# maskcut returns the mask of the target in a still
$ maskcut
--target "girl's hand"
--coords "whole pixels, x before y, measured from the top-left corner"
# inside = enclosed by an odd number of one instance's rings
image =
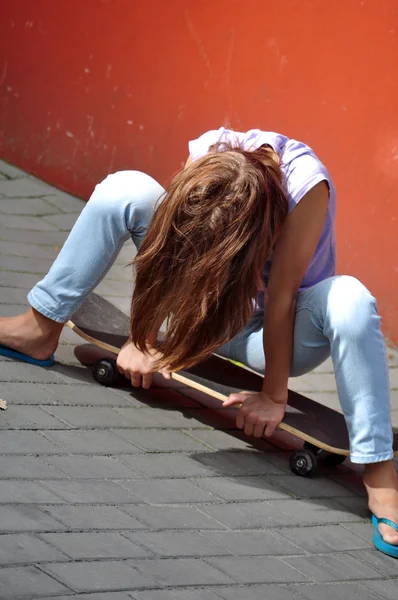
[[[286,401],[277,402],[273,400],[271,396],[265,392],[244,392],[246,391],[235,394],[231,394],[226,401],[223,402],[223,406],[227,407],[236,405],[240,406],[238,413],[236,424],[239,429],[243,429],[246,435],[252,435],[257,438],[261,438],[262,436],[271,437],[279,424],[282,420],[286,409]]]
[[[128,379],[130,379],[133,386],[138,387],[142,386],[145,389],[149,389],[152,383],[152,373],[158,370],[155,367],[156,362],[162,356],[156,350],[152,349],[149,354],[145,354],[138,350],[130,340],[122,348],[119,354],[116,362],[118,371]],[[166,379],[172,378],[165,367],[159,370]]]

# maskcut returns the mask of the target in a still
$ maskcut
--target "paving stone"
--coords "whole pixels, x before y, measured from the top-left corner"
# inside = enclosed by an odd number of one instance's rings
[[[369,521],[365,523],[343,523],[343,528],[353,533],[357,536],[363,539],[367,543],[367,547],[373,547],[373,527]]]
[[[4,174],[8,179],[26,178],[26,172],[10,164],[3,160],[0,160],[0,173]]]
[[[128,530],[143,529],[147,526],[142,523],[136,518],[112,506],[71,506],[63,505],[61,506],[47,506],[42,508],[53,517],[62,523],[70,530]],[[47,527],[47,530],[52,529],[64,529],[60,526],[56,528]]]
[[[398,389],[398,369],[397,367],[389,370],[390,388],[393,389]]]
[[[30,290],[37,283],[41,276],[25,273],[20,273],[0,270],[0,291],[2,286],[20,288],[27,288]]]
[[[334,373],[334,369],[332,359],[330,356],[329,358],[325,360],[322,364],[315,368],[311,373],[321,374],[326,373],[332,374]]]
[[[148,430],[129,430],[127,431],[119,430],[118,435],[138,448],[148,452],[158,452],[201,451],[205,450],[204,446],[183,432],[175,430],[167,431],[153,428]]]
[[[396,558],[388,556],[380,552],[374,547],[370,548],[372,549],[356,550],[350,551],[350,555],[376,571],[383,576],[390,577],[398,577],[398,567]]]
[[[225,475],[266,475],[271,474],[282,475],[283,471],[269,462],[266,454],[260,452],[248,450],[242,451],[221,451],[210,453],[196,454],[195,458],[199,463],[212,468],[219,474]]]
[[[10,428],[19,429],[64,429],[69,427],[58,419],[52,416],[40,407],[32,406],[27,406],[9,405],[7,412],[3,415]]]
[[[50,196],[42,198],[49,204],[57,208],[61,211],[67,213],[77,213],[81,211],[84,207],[86,203],[82,200],[74,196],[54,188],[54,193]]]
[[[258,502],[230,503],[227,504],[210,506],[201,506],[201,511],[208,515],[222,524],[234,530],[255,529],[262,529],[276,526],[287,525],[294,525],[298,523],[298,518],[292,516],[291,518],[282,514],[268,502]]]
[[[222,524],[214,520],[209,516],[196,509],[192,506],[181,506],[175,507],[166,505],[164,506],[124,506],[123,510],[143,523],[152,530],[195,530],[224,529]]]
[[[0,193],[9,198],[21,198],[40,197],[46,194],[50,196],[53,192],[53,188],[38,180],[34,180],[31,178],[24,177],[13,180],[4,180],[0,181]]]
[[[215,502],[219,502],[219,498],[207,491],[201,489],[193,483],[185,479],[169,479],[166,486],[164,480],[145,480],[141,479],[133,481],[121,481],[120,485],[134,494],[134,496],[150,504],[158,504],[160,500],[162,504],[192,503]]]
[[[310,585],[302,585],[298,590],[301,595],[310,600],[334,600],[338,597],[347,600],[376,600],[374,595],[370,591],[366,591],[363,586],[357,583],[344,583],[337,586],[332,584]]]
[[[132,600],[131,594],[127,592],[118,592],[104,593],[98,592],[100,593],[86,594],[88,593],[80,594],[76,594],[65,596],[54,596],[37,599],[38,600]]]
[[[309,499],[307,500],[278,500],[275,504],[270,500],[269,502],[274,505],[281,513],[290,517],[294,518],[302,524],[328,524],[354,521],[358,520],[362,517],[357,517],[349,511],[345,509],[339,502],[332,499],[323,499],[315,500]]]
[[[5,198],[0,200],[0,213],[15,215],[26,215],[39,216],[57,214],[60,212],[56,207],[50,205],[40,198],[15,198],[9,199]]]
[[[2,215],[1,219],[2,225],[11,228],[17,228],[36,231],[51,231],[58,231],[58,228],[47,221],[42,217],[26,216],[6,215]],[[0,182],[0,184],[4,182]]]
[[[321,526],[289,528],[280,529],[278,532],[291,542],[302,548],[311,554],[337,552],[367,548],[370,546],[366,541],[338,525],[325,525]]]
[[[23,598],[36,598],[39,596],[52,594],[69,592],[71,589],[59,583],[54,579],[33,566],[30,567],[9,567],[0,570],[0,597],[4,600],[14,599],[19,600]]]
[[[58,450],[56,446],[37,432],[33,431],[2,431],[0,438],[0,454],[46,454],[57,453]]]
[[[67,476],[76,479],[134,479],[138,474],[113,458],[102,456],[53,456],[45,458],[46,462],[56,468]]]
[[[219,590],[217,587],[217,595],[211,591],[202,588],[197,590],[191,590],[186,588],[184,589],[172,589],[154,590],[138,592],[133,592],[131,596],[134,600],[220,600]]]
[[[54,576],[72,589],[81,592],[108,591],[112,590],[131,589],[143,587],[149,587],[148,577],[140,574],[127,563],[118,561],[80,561],[82,562],[58,563],[41,565],[41,568],[47,573]]]
[[[284,476],[267,477],[267,481],[271,483],[278,489],[285,490],[290,496],[298,498],[315,498],[355,496],[355,493],[333,481],[326,477],[306,478],[298,477],[295,475],[282,475]]]
[[[369,519],[370,513],[368,508],[367,503],[364,497],[357,497],[359,498],[351,497],[339,497],[337,502],[345,508],[346,512],[348,518],[343,520],[350,521],[357,521],[365,519]]]
[[[26,305],[19,305],[15,304],[11,305],[7,304],[0,304],[0,317],[12,317],[17,316],[25,312],[26,312]],[[12,363],[11,359],[3,358],[5,357],[0,356],[2,362],[7,361]]]
[[[105,297],[109,299],[110,296],[114,296],[118,297],[122,296],[126,296],[131,298],[133,289],[132,281],[117,281],[105,279],[96,287],[94,291],[98,294]]]
[[[259,558],[255,557],[245,558],[215,558],[210,559],[213,565],[229,575],[235,580],[241,583],[279,583],[302,582],[308,581],[308,578],[297,570],[290,568],[284,563],[275,558]]]
[[[286,498],[286,494],[282,493],[273,485],[263,477],[259,476],[255,477],[216,478],[196,478],[194,481],[196,485],[223,499],[228,501],[261,500]]]
[[[120,486],[115,483],[108,481],[86,480],[88,481],[73,481],[60,480],[56,481],[47,481],[42,483],[61,498],[70,503],[82,503],[120,504],[133,503],[136,501],[136,497]]]
[[[118,394],[116,390],[113,390],[99,386],[76,384],[72,386],[66,385],[56,385],[50,384],[44,386],[46,393],[46,397],[51,398],[52,402],[47,402],[51,404],[57,403],[58,404],[74,406],[75,405],[91,406],[95,407],[102,406],[130,406],[131,404],[129,396]]]
[[[4,534],[0,536],[0,565],[4,565],[45,562],[54,561],[64,561],[68,559],[67,555],[57,550],[36,536],[29,534]]]
[[[255,585],[253,586],[245,586],[244,588],[240,586],[235,588],[217,589],[217,593],[222,600],[248,600],[303,600],[295,592],[295,591],[281,585]]]
[[[38,367],[34,365],[12,361],[8,361],[5,363],[0,363],[0,381],[17,382],[46,383],[50,382],[61,383],[60,377],[54,369]]]
[[[214,584],[232,583],[236,580],[220,571],[212,565],[201,559],[166,559],[141,560],[134,563],[129,562],[137,573],[147,577],[150,583],[147,587],[179,586],[190,585],[188,586],[199,585],[204,586]],[[212,562],[217,559],[211,559],[211,564]]]
[[[215,474],[212,470],[200,464],[195,461],[195,454],[178,454],[178,443],[176,443],[176,451],[171,454],[155,454],[123,455],[119,455],[117,459],[130,468],[137,474],[149,478],[188,478],[198,476],[210,476]],[[175,433],[173,433],[173,439],[175,439]]]
[[[2,270],[30,273],[46,274],[49,270],[53,262],[51,259],[37,258],[31,258],[16,256],[1,255],[1,266]]]
[[[40,405],[53,404],[56,400],[53,394],[47,390],[45,386],[38,384],[33,386],[29,383],[12,382],[4,383],[2,381],[1,388],[1,393],[3,398],[7,400],[9,406],[14,405],[21,405],[25,406],[30,405]],[[63,386],[59,386],[55,384],[51,387],[65,387]]]
[[[78,406],[70,407],[63,406],[53,407],[55,406],[46,408],[51,414],[72,426],[80,428],[126,428],[135,426],[135,420],[134,416],[136,412],[140,412],[140,409],[125,409],[131,411],[125,416],[120,414],[111,408],[103,407],[98,407],[94,410],[90,407],[82,407]]]
[[[57,452],[48,452],[46,453],[59,454],[65,452],[72,454],[84,454],[113,455],[121,453],[125,454],[138,452],[138,449],[112,432],[95,430],[91,431],[81,431],[56,431],[46,432],[46,437],[57,445]],[[1,450],[1,440],[0,442],[0,452]],[[20,434],[26,432],[17,432]]]
[[[398,581],[398,577],[393,579],[378,581],[367,581],[362,584],[365,588],[369,590],[373,593],[379,594],[380,596],[386,600],[396,600]],[[376,597],[374,596],[369,596],[372,600]],[[366,596],[364,596],[364,600],[367,600]]]
[[[0,503],[5,504],[17,503],[34,504],[44,504],[49,503],[62,504],[63,500],[58,496],[50,492],[38,483],[30,481],[19,481],[5,480],[1,482],[0,491]]]
[[[8,479],[46,479],[65,478],[65,474],[61,473],[38,458],[31,456],[3,456],[1,458],[1,476],[2,480]]]
[[[14,288],[2,286],[0,289],[1,299],[1,305],[8,304],[20,304],[18,305],[24,304],[28,305],[27,296],[29,289]]]
[[[131,301],[131,297],[126,296],[122,297],[112,296],[103,296],[103,297],[116,307],[116,308],[122,312],[127,315],[129,315],[130,311]]]
[[[283,537],[276,531],[266,531],[210,531],[206,532],[206,538],[219,544],[228,551],[237,556],[254,556],[258,555],[265,556],[282,556],[303,554],[303,551],[292,543]]]
[[[362,562],[345,553],[340,554],[318,556],[285,558],[284,562],[318,582],[325,582],[357,580],[379,578],[381,573],[369,567]]]
[[[17,224],[16,228],[4,227],[2,221],[0,224],[0,240],[3,242],[9,242],[12,244],[12,248],[19,243],[24,244],[34,244],[39,247],[57,250],[58,251],[63,244],[67,236],[67,232],[31,230],[20,229]]]
[[[53,226],[62,231],[70,231],[75,223],[80,213],[67,213],[61,214],[48,215],[44,217],[45,222]]]
[[[127,420],[134,420],[134,427],[140,428],[173,429],[184,429],[207,428],[208,426],[198,421],[195,417],[201,415],[193,410],[183,414],[179,411],[170,409],[168,400],[171,396],[171,403],[177,396],[177,403],[180,399],[179,394],[168,388],[160,390],[150,390],[148,393],[150,397],[160,393],[162,397],[164,409],[156,408],[140,408],[139,410],[132,408],[121,408],[116,410],[121,416]],[[133,394],[137,397],[138,391]]]
[[[23,505],[19,505],[17,506],[0,506],[0,531],[5,533],[9,532],[13,533],[27,531],[52,531],[63,530],[64,528],[60,523],[37,508]]]
[[[231,552],[210,540],[207,532],[203,535],[197,532],[172,532],[168,531],[156,532],[139,531],[141,532],[135,532],[125,533],[126,537],[137,544],[141,545],[155,555],[159,557],[194,557],[231,555]]]
[[[141,547],[118,533],[114,532],[102,532],[66,533],[55,533],[41,534],[41,539],[45,540],[67,556],[75,560],[87,559],[114,558],[125,559],[137,557],[146,557],[151,556],[151,553]]]
[[[252,449],[247,439],[240,439],[231,432],[220,431],[216,430],[201,430],[199,431],[193,431],[189,433],[193,438],[213,449],[222,450],[231,450],[236,449],[245,450]]]

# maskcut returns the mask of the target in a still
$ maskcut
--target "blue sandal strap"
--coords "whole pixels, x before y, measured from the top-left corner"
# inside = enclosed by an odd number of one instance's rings
[[[398,525],[392,521],[388,519],[384,518],[376,518],[378,526],[380,524],[385,524],[391,527],[396,531],[398,531]]]

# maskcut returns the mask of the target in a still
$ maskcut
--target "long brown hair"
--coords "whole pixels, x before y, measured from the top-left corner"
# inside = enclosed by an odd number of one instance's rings
[[[207,155],[193,162],[172,179],[165,196],[156,209],[145,238],[135,260],[136,280],[131,309],[131,340],[143,353],[148,350],[147,342],[150,332],[167,318],[167,335],[157,346],[163,356],[157,367],[168,366],[171,371],[187,368],[205,358],[244,328],[252,313],[252,301],[264,285],[261,276],[262,268],[280,232],[288,212],[288,206],[280,167],[271,148],[266,146],[250,151],[223,143],[212,147]]]

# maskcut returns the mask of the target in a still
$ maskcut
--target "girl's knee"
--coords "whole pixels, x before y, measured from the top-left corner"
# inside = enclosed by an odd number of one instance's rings
[[[153,206],[160,198],[164,192],[163,188],[151,177],[145,173],[139,171],[127,170],[108,175],[101,183],[97,184],[89,202],[93,207],[94,203],[98,209],[102,208],[107,210],[119,203],[133,202],[137,202],[141,204],[150,204]]]
[[[334,280],[327,295],[326,315],[330,325],[336,330],[343,331],[348,331],[352,334],[361,334],[366,333],[367,328],[371,320],[375,318],[379,319],[377,309],[376,300],[364,285],[357,278],[350,276],[340,276]]]

